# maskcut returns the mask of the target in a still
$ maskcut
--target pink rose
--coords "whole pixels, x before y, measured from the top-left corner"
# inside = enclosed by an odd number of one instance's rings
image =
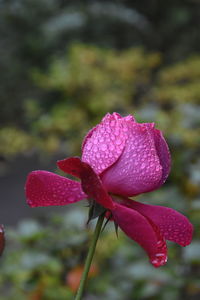
[[[132,200],[128,198],[143,193],[152,191],[158,188],[165,182],[170,170],[170,153],[166,142],[161,132],[154,128],[154,123],[137,123],[132,116],[122,117],[116,113],[111,114],[107,114],[99,124],[88,132],[83,142],[82,151],[82,158],[74,157],[62,160],[57,163],[58,167],[65,172],[81,179],[81,183],[66,178],[47,171],[34,171],[29,174],[26,184],[26,194],[28,204],[33,207],[39,206],[60,205],[66,205],[87,198],[92,198],[107,210],[112,218],[129,237],[141,245],[148,255],[152,264],[156,267],[166,264],[167,258],[167,253],[166,240],[172,241],[184,246],[190,244],[192,236],[193,227],[186,217],[173,209],[166,207],[143,204]]]

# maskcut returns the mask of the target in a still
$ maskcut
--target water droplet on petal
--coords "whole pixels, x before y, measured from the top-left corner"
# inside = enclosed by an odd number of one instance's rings
[[[120,140],[122,139],[116,139],[115,143],[116,145],[120,145],[122,141]]]
[[[99,147],[95,146],[94,145],[93,150],[95,153],[98,152],[98,148]]]
[[[110,123],[110,126],[113,127],[115,126],[115,121],[113,119]]]
[[[154,259],[151,260],[151,262],[154,266],[155,267],[159,267],[163,265],[167,262],[167,257],[166,255],[162,253],[157,253],[159,254],[156,254]]]
[[[98,158],[100,158],[100,153],[97,153],[96,156]]]
[[[88,151],[92,148],[92,143],[87,143],[86,148]]]
[[[102,144],[101,146],[101,150],[104,151],[108,150],[107,149],[107,145],[106,144]]]
[[[156,166],[156,171],[160,171],[160,166]]]
[[[69,202],[73,202],[74,201],[74,197],[72,196],[71,195],[68,199]]]
[[[109,150],[113,151],[115,148],[113,144],[109,144]]]
[[[99,139],[99,141],[100,143],[104,142],[104,138],[101,136]]]

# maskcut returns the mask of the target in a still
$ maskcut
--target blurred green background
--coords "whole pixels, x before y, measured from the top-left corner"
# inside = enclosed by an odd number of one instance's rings
[[[101,1],[27,0],[0,0],[0,183],[1,195],[0,222],[5,224],[7,235],[7,245],[3,256],[0,261],[0,300],[56,300],[73,299],[82,268],[93,226],[86,227],[87,212],[86,203],[75,204],[70,207],[37,208],[33,209],[27,207],[23,191],[27,173],[35,169],[43,169],[55,171],[55,161],[70,155],[80,155],[80,146],[83,138],[89,129],[101,120],[105,113],[115,111],[124,115],[133,114],[138,122],[155,122],[157,127],[162,130],[169,144],[173,161],[171,174],[165,185],[157,191],[139,196],[137,200],[173,207],[188,216],[195,227],[194,242],[185,248],[169,243],[169,261],[166,266],[156,270],[149,264],[146,255],[137,244],[129,240],[121,232],[116,239],[113,223],[109,225],[99,243],[84,300],[112,299],[117,300],[195,300],[200,298],[200,198],[199,194],[200,174],[200,126],[200,2],[196,0]]]

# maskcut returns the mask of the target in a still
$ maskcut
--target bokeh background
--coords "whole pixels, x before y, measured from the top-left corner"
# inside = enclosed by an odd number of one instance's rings
[[[77,288],[93,226],[86,226],[87,210],[85,202],[67,207],[39,208],[31,209],[25,204],[24,187],[27,173],[35,169],[44,169],[57,172],[55,164],[56,160],[72,155],[80,155],[80,146],[84,136],[90,128],[100,121],[106,112],[116,111],[124,115],[133,114],[139,122],[155,122],[158,128],[163,130],[171,151],[173,161],[171,174],[165,185],[157,191],[139,196],[138,201],[148,202],[173,207],[188,216],[195,227],[194,242],[185,248],[169,243],[169,261],[167,265],[155,270],[149,263],[146,255],[137,244],[129,240],[120,231],[118,240],[114,231],[114,227],[111,223],[104,232],[98,246],[84,300],[112,299],[117,300],[195,300],[200,298],[200,199],[199,195],[200,173],[200,126],[200,1],[196,0],[101,1],[28,0],[0,0],[0,188],[1,192],[0,211],[0,223],[5,224],[7,243],[4,254],[0,260],[0,299],[17,300],[57,300],[72,299]]]

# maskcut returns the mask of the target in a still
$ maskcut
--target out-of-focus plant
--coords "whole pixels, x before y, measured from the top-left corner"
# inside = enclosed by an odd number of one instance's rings
[[[190,57],[184,61],[179,62],[165,68],[159,72],[159,85],[156,91],[156,99],[168,105],[173,102],[177,103],[200,103],[200,89],[199,85],[200,75],[200,57],[196,55]]]
[[[15,127],[5,127],[0,129],[0,154],[4,156],[6,158],[12,157],[20,153],[24,153],[25,152],[32,149],[34,146],[34,138],[29,136],[28,133],[23,130],[19,129]]]
[[[131,49],[122,52],[111,50],[105,50],[95,47],[77,44],[71,47],[66,57],[62,59],[57,59],[53,61],[47,73],[43,74],[33,70],[33,77],[36,82],[41,88],[54,94],[53,100],[46,99],[46,103],[50,108],[49,113],[41,114],[34,124],[34,128],[37,134],[44,136],[60,136],[63,140],[70,139],[71,152],[75,146],[76,151],[80,145],[79,138],[84,135],[87,129],[99,121],[99,115],[103,115],[108,111],[116,110],[126,112],[131,109],[133,100],[138,92],[139,87],[144,87],[149,85],[152,71],[157,67],[160,62],[160,54],[147,54],[141,49]]]

